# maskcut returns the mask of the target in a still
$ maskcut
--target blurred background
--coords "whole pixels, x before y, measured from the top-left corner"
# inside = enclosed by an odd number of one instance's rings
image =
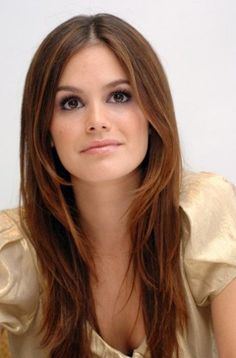
[[[150,42],[158,54],[166,70],[173,96],[181,141],[184,165],[187,169],[195,171],[209,171],[218,173],[228,178],[231,182],[236,183],[236,20],[236,2],[232,0],[151,0],[101,1],[49,0],[29,0],[1,2],[0,23],[0,41],[1,45],[0,66],[0,96],[1,100],[0,131],[0,209],[18,206],[19,174],[19,139],[21,100],[26,73],[32,57],[43,38],[55,27],[66,19],[79,14],[94,14],[98,12],[107,12],[121,17],[137,28]]]

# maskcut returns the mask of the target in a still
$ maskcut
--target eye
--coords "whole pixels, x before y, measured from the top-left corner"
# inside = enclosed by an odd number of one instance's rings
[[[60,106],[62,110],[72,110],[81,108],[83,105],[80,100],[79,97],[75,96],[70,96],[62,99],[60,103]]]
[[[127,91],[121,90],[117,90],[119,91],[112,92],[110,102],[115,103],[123,103],[128,102],[131,98],[131,94]]]

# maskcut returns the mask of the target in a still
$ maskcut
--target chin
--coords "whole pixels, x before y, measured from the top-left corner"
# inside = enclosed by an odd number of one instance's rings
[[[118,171],[117,169],[110,172],[107,171],[109,170],[101,170],[98,172],[91,173],[91,172],[87,175],[82,176],[78,178],[79,177],[73,177],[73,182],[86,182],[92,184],[103,184],[101,183],[108,184],[114,182],[122,182],[131,179],[133,180],[137,178],[139,179],[140,177],[140,167],[136,167],[129,170],[124,170]]]

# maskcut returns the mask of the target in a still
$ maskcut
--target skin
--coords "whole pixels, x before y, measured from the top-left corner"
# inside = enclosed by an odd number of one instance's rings
[[[67,86],[73,86],[79,91],[61,90],[57,92],[54,115],[52,120],[51,131],[52,137],[58,153],[63,164],[71,174],[74,186],[78,186],[83,182],[96,184],[103,182],[110,182],[125,177],[136,170],[146,154],[148,141],[148,123],[133,96],[128,102],[125,94],[112,95],[112,91],[128,91],[132,94],[131,86],[127,83],[128,79],[126,74],[113,53],[102,44],[88,46],[77,53],[70,61],[66,67],[59,84],[59,88]],[[101,140],[104,139],[115,139],[122,145],[111,153],[100,153],[96,155],[81,152],[94,140]],[[73,96],[78,108],[62,111],[60,101],[66,96]],[[123,84],[109,85],[116,80],[124,80]],[[71,109],[71,101],[63,106]]]
[[[219,354],[219,358],[236,358],[236,312],[235,308],[236,296],[236,278],[231,283],[227,285],[225,289],[212,300],[211,308],[212,312],[212,316],[214,331],[216,339],[217,346]]]
[[[89,45],[82,49],[70,59],[61,77],[55,103],[54,112],[51,125],[51,135],[53,144],[63,165],[70,173],[76,200],[80,214],[80,221],[93,247],[96,272],[98,281],[91,277],[91,282],[95,303],[97,316],[102,336],[110,345],[127,354],[141,344],[145,335],[142,313],[139,309],[140,296],[139,281],[135,282],[134,289],[130,297],[133,279],[132,270],[127,271],[129,261],[130,239],[127,229],[127,212],[133,197],[133,190],[139,186],[140,178],[140,166],[146,154],[148,146],[148,122],[138,105],[129,83],[127,75],[112,51],[100,43]],[[117,141],[119,145],[99,149],[85,150],[96,140],[100,140],[111,139]]]

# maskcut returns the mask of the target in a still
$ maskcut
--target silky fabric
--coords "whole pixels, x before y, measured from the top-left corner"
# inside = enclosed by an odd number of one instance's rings
[[[180,195],[180,206],[182,225],[182,231],[180,263],[189,320],[184,334],[177,333],[180,350],[180,358],[216,358],[217,354],[213,335],[210,311],[211,300],[223,290],[236,276],[236,191],[234,186],[221,177],[210,173],[198,173],[184,172],[182,180]],[[23,235],[20,227],[17,209],[1,211],[0,216],[0,325],[8,330],[9,344],[13,358],[49,358],[49,350],[40,348],[40,337],[37,333],[42,318],[42,292],[36,254],[29,241]],[[96,332],[92,330],[91,350],[94,358],[127,358],[127,356],[107,344]],[[133,358],[150,357],[144,337],[143,343],[133,353]]]

